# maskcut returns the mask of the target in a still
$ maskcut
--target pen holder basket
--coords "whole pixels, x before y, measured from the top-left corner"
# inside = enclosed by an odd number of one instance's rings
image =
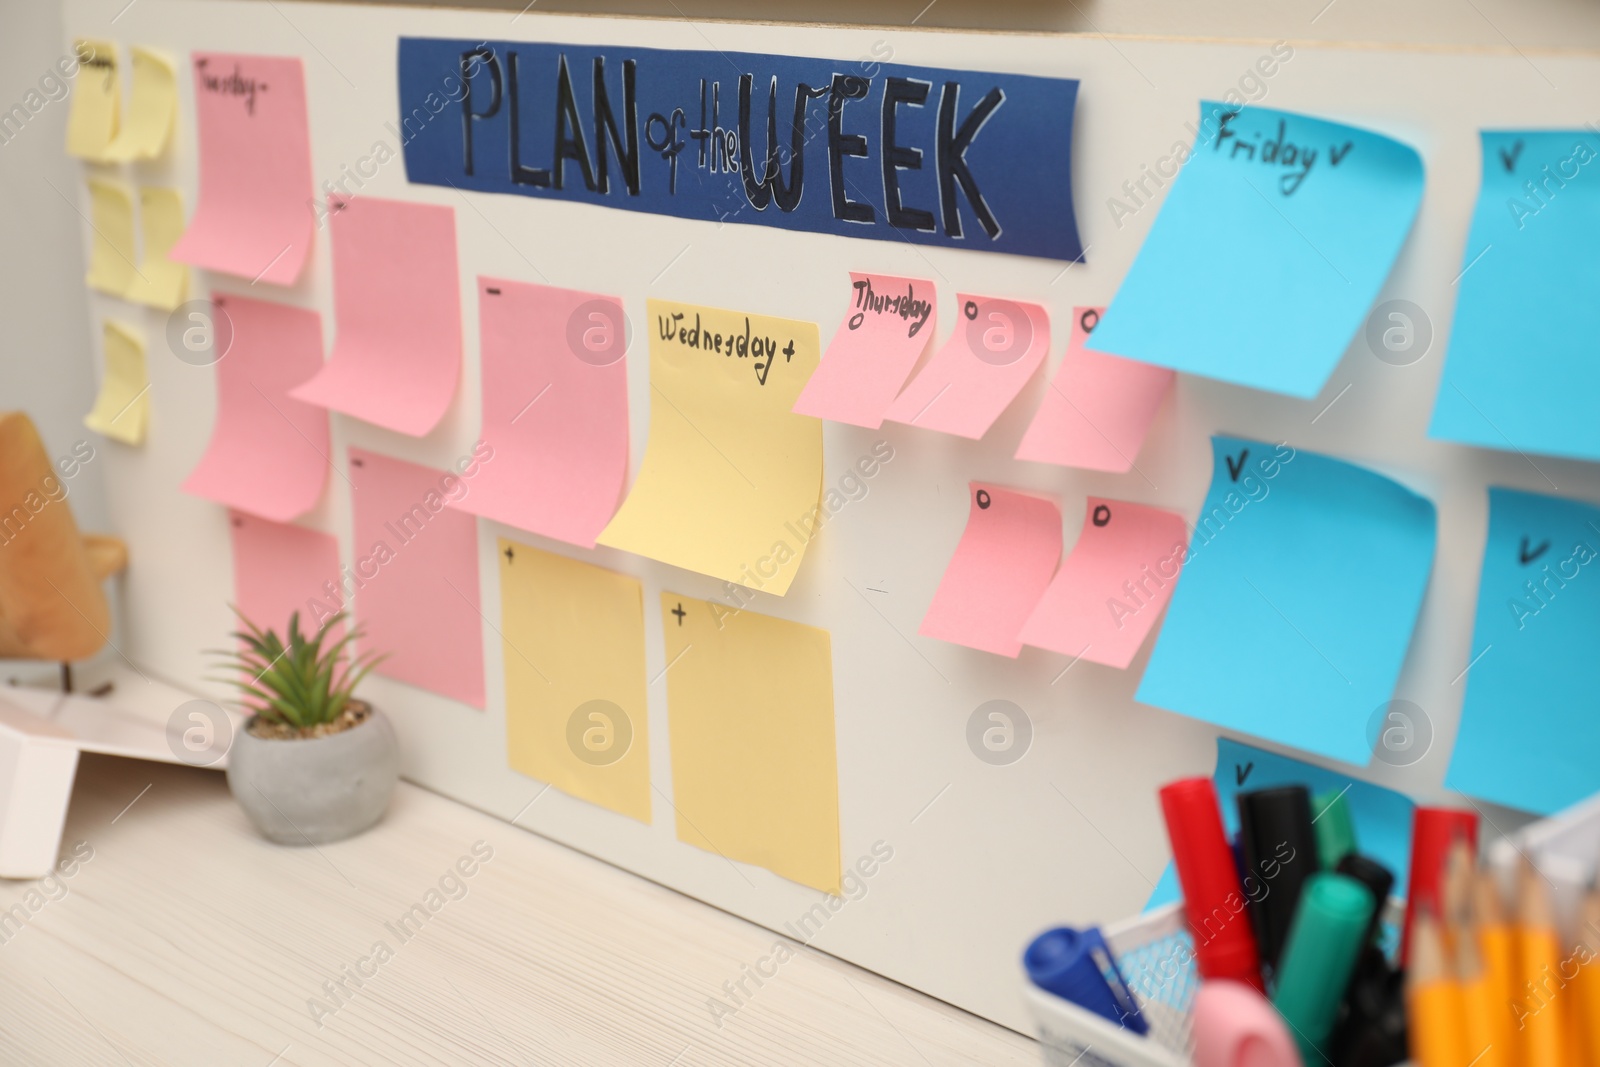
[[[1182,902],[1160,907],[1105,929],[1102,933],[1127,985],[1139,1001],[1141,1013],[1150,1031],[1143,1037],[1024,981],[1025,994],[1048,1067],[1189,1067],[1190,1015],[1201,983],[1193,955],[1194,942],[1186,926]],[[1397,925],[1405,907],[1402,900],[1390,899],[1385,910],[1380,944],[1391,947],[1397,940]]]
[[[1193,940],[1187,929],[1181,903],[1164,906],[1104,930],[1104,938],[1140,1008],[1150,1033],[1139,1036],[1096,1014],[1080,1008],[1025,981],[1026,996],[1048,1067],[1187,1067],[1190,1012],[1201,981],[1192,960]]]

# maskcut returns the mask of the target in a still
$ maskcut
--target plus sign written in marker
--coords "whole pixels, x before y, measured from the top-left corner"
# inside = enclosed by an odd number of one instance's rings
[[[671,613],[676,616],[680,627],[683,625],[683,621],[686,615],[685,611],[682,606],[680,601]]]
[[[514,562],[514,553],[512,548],[509,546],[505,549],[504,554],[508,561],[507,563]]]

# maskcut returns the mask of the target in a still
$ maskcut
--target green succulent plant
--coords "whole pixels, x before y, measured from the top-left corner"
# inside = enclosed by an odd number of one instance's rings
[[[363,635],[359,627],[352,626],[340,639],[327,643],[332,630],[348,615],[342,611],[330,617],[310,636],[301,633],[298,612],[291,613],[287,628],[287,643],[273,629],[262,630],[235,607],[234,611],[245,629],[231,634],[242,643],[236,650],[210,650],[230,676],[213,680],[234,686],[245,694],[247,707],[264,721],[303,730],[337,721],[352,702],[354,688],[385,657],[368,652],[351,655],[348,646]]]

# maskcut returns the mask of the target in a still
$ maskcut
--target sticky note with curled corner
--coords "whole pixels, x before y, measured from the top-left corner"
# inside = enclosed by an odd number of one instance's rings
[[[482,419],[480,467],[467,494],[450,506],[547,537],[589,549],[615,513],[626,483],[629,455],[627,376],[627,324],[621,301],[616,297],[480,276],[478,281],[482,371]]]
[[[1600,420],[1595,419],[1592,398],[1600,393],[1600,363],[1590,354],[1600,329],[1600,259],[1593,254],[1600,237],[1600,195],[1592,181],[1600,151],[1600,131],[1591,124],[1567,131],[1481,130],[1482,174],[1479,196],[1463,251],[1447,354],[1428,431],[1429,437],[1490,449],[1600,461]],[[1387,361],[1410,363],[1422,358],[1435,329],[1415,306],[1396,307],[1378,335],[1386,350],[1374,350]]]
[[[1126,670],[1166,607],[1180,574],[1188,541],[1187,524],[1181,515],[1164,509],[1090,496],[1079,537],[1019,634],[1021,643]]]
[[[1374,131],[1295,112],[1201,101],[1196,143],[1087,348],[1235,384],[1309,399],[1317,395],[1364,323],[1411,229],[1423,196],[1425,166],[1413,147]],[[1241,279],[1250,279],[1250,313],[1239,313],[1235,299]]]
[[[131,98],[127,114],[106,152],[107,159],[118,161],[149,160],[163,156],[171,139],[176,120],[178,98],[174,65],[164,55],[144,47],[134,46],[130,48],[132,76]]]
[[[851,297],[845,316],[792,410],[797,413],[867,428],[879,428],[886,413],[934,335],[936,326],[936,286],[927,280],[851,272]]]
[[[355,591],[354,610],[364,632],[362,647],[385,656],[374,672],[482,710],[486,703],[476,520],[471,515],[445,507],[448,500],[470,492],[470,479],[352,447],[349,452],[355,574],[364,582]]]
[[[103,331],[104,369],[95,404],[84,420],[86,426],[106,436],[130,445],[141,445],[145,436],[149,409],[145,343],[136,330],[119,322],[106,320]]]
[[[1104,311],[1099,307],[1074,307],[1071,334],[1066,353],[1017,450],[1015,458],[1089,470],[1124,473],[1132,469],[1150,427],[1175,378],[1175,371],[1089,350],[1085,345]]]
[[[961,313],[954,332],[892,403],[885,419],[977,440],[983,436],[1043,364],[1051,343],[1049,313],[1040,305],[993,298],[957,295]]]
[[[287,522],[311,509],[322,494],[330,467],[330,429],[327,411],[291,398],[288,392],[322,367],[322,336],[320,314],[311,310],[231,295],[214,299],[211,330],[216,337],[217,414],[205,453],[182,485],[183,491],[278,522]]]
[[[664,642],[672,788],[678,840],[728,859],[759,865],[783,877],[827,893],[838,894],[841,880],[839,797],[831,641],[828,630],[663,591],[660,602]]]
[[[169,311],[175,310],[187,297],[189,267],[170,258],[169,253],[183,233],[184,223],[181,194],[174,188],[151,186],[140,190],[140,216],[143,235],[143,254],[136,274],[131,276],[124,297],[129,301]]]
[[[72,100],[68,116],[66,149],[69,155],[91,162],[113,162],[108,152],[120,129],[121,81],[115,43],[109,40],[79,39],[73,45],[79,67],[71,91]]]
[[[282,287],[295,284],[309,256],[315,221],[308,115],[302,62],[299,58],[199,52],[193,54],[199,160],[200,189],[197,210],[171,257],[196,266]]]
[[[1483,556],[1473,637],[1462,679],[1466,689],[1458,734],[1445,782],[1446,787],[1497,804],[1546,816],[1567,807],[1600,789],[1600,660],[1594,653],[1600,638],[1600,507],[1587,502],[1491,486],[1488,536]]]
[[[233,591],[232,605],[258,628],[274,630],[285,640],[291,613],[299,613],[301,632],[308,636],[317,632],[325,621],[339,609],[327,597],[325,584],[340,582],[342,572],[337,539],[328,534],[293,524],[279,523],[236,511],[230,513],[230,538],[232,553]],[[244,630],[236,618],[230,620],[230,629]],[[333,631],[335,639],[344,631],[342,625]]]
[[[1013,658],[1021,652],[1020,632],[1055,573],[1062,547],[1062,519],[1058,504],[1046,497],[983,483],[969,483],[971,497],[966,527],[918,631],[921,635]]]
[[[1368,725],[1390,704],[1432,570],[1436,534],[1433,502],[1380,474],[1340,460],[1285,446],[1215,435],[1213,479],[1193,528],[1184,569],[1136,696],[1140,702],[1361,766],[1374,752]]]
[[[640,471],[626,500],[598,539],[599,543],[778,596],[786,595],[818,530],[822,475],[822,423],[791,409],[819,361],[818,329],[814,323],[652,299],[647,303],[651,397],[649,438]]]
[[[314,377],[291,392],[294,397],[413,437],[430,433],[451,405],[460,375],[462,335],[454,207],[374,198],[329,196],[327,206],[332,253],[336,337],[329,363]]]
[[[502,538],[498,541],[502,639],[505,680],[507,762],[513,770],[549,784],[567,794],[649,825],[652,819],[643,593],[639,579]]]
[[[90,191],[92,242],[86,281],[91,288],[121,298],[130,284],[140,280],[135,261],[134,217],[132,195],[128,186],[120,181],[91,178],[87,183]]]

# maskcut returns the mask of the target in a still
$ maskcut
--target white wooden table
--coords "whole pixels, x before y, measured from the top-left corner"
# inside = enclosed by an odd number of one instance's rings
[[[1039,1047],[1025,1038],[810,949],[783,964],[735,1014],[716,1023],[707,1004],[773,948],[773,933],[403,782],[385,821],[367,835],[318,849],[277,848],[254,835],[217,772],[84,755],[61,849],[71,873],[51,883],[0,882],[0,1061],[7,1064],[267,1066],[376,1064],[749,1065],[1034,1065]],[[400,929],[399,918],[418,903],[428,917]],[[323,986],[343,978],[346,994]]]

